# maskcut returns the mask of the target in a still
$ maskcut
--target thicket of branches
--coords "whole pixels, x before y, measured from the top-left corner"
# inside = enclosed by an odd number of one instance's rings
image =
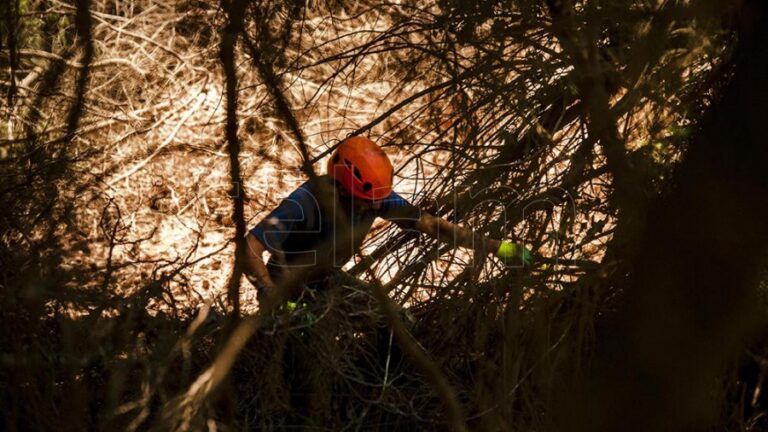
[[[4,429],[195,429],[279,429],[306,423],[332,430],[538,430],[697,429],[760,430],[768,425],[763,385],[766,369],[765,271],[768,151],[758,138],[768,113],[768,66],[761,50],[768,41],[768,14],[761,2],[546,1],[301,2],[297,1],[62,2],[31,1],[2,3],[2,110],[0,221],[0,409]],[[300,311],[270,312],[256,303],[254,288],[242,283],[241,240],[247,229],[303,179],[322,173],[326,158],[340,139],[362,133],[382,144],[396,165],[396,189],[423,209],[496,238],[513,238],[536,251],[536,264],[528,269],[503,267],[495,258],[437,243],[385,224],[376,225],[347,272],[361,282],[343,279],[308,305],[318,321],[309,324]],[[309,376],[310,408],[295,406],[296,369]]]

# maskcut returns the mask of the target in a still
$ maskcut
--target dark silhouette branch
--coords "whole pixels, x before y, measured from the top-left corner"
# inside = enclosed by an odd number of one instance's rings
[[[235,259],[235,264],[228,282],[227,295],[232,311],[233,318],[238,319],[240,311],[240,301],[239,292],[245,254],[245,239],[246,231],[244,215],[244,190],[240,170],[239,153],[241,148],[238,133],[238,123],[237,110],[238,106],[237,89],[237,78],[235,64],[235,51],[237,40],[243,32],[243,21],[247,2],[243,0],[234,0],[224,4],[228,17],[228,22],[223,31],[220,47],[220,57],[224,70],[226,82],[226,121],[225,132],[230,165],[230,179],[232,186],[231,197],[233,201],[233,218],[235,222],[235,242],[236,246]]]
[[[399,315],[397,307],[389,297],[381,284],[373,280],[373,293],[379,304],[387,321],[391,327],[398,343],[418,369],[424,374],[446,409],[447,423],[451,431],[466,431],[467,429],[464,418],[464,411],[459,401],[455,391],[451,386],[446,376],[424,350],[412,338]]]

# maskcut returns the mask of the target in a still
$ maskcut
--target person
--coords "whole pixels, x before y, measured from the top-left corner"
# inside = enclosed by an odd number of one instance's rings
[[[310,179],[293,192],[255,226],[247,235],[246,244],[245,275],[258,288],[260,302],[266,299],[295,300],[305,287],[315,290],[320,289],[354,255],[377,217],[393,222],[403,229],[415,230],[430,237],[462,247],[478,248],[487,253],[493,253],[505,263],[529,266],[532,254],[523,245],[509,241],[492,239],[423,211],[392,190],[393,167],[386,153],[370,139],[360,136],[354,136],[344,140],[333,153],[327,164],[327,174]],[[263,257],[265,252],[270,252],[270,259],[265,263]]]

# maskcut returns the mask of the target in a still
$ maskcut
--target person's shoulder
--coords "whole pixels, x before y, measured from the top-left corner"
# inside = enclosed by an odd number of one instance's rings
[[[326,175],[321,175],[307,180],[287,196],[285,200],[297,201],[303,204],[316,203],[320,194],[324,187],[329,187],[336,188],[336,183],[334,179]]]
[[[392,215],[403,213],[406,209],[408,213],[413,213],[417,211],[417,207],[408,200],[393,190],[385,199],[381,200],[381,205],[376,215],[385,219]]]
[[[306,181],[301,187],[306,187],[310,190],[315,190],[320,187],[324,187],[329,186],[336,187],[336,180],[328,175],[319,175]]]
[[[398,193],[396,191],[392,190],[388,196],[388,197],[383,200],[383,203],[396,206],[407,205],[412,205],[409,200],[408,200]]]
[[[328,175],[319,175],[306,181],[300,188],[301,188],[308,192],[313,196],[318,196],[325,192],[331,191],[336,192],[338,187],[338,185],[335,179]]]
[[[291,191],[291,195],[298,194],[306,193],[308,192],[312,193],[316,192],[321,185],[328,184],[335,181],[328,176],[324,175],[322,176],[316,176],[313,178],[307,179],[292,192]]]
[[[378,217],[394,222],[402,228],[413,228],[421,216],[421,210],[416,206],[393,190],[388,197],[383,200],[377,214]]]

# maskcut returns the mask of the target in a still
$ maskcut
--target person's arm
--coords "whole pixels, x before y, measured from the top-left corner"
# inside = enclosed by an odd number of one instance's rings
[[[465,247],[488,252],[496,252],[501,244],[500,240],[496,240],[475,232],[470,229],[459,226],[444,219],[425,212],[423,212],[414,227],[432,238],[452,244],[456,247]]]
[[[385,219],[397,223],[401,228],[410,229],[415,229],[426,234],[431,237],[450,244],[456,247],[469,247],[486,253],[493,253],[506,264],[527,266],[531,264],[533,258],[531,252],[521,244],[509,241],[492,239],[484,235],[477,233],[470,229],[459,226],[444,219],[422,211],[395,192],[393,191],[388,199],[383,201],[379,215]]]
[[[266,248],[253,234],[249,233],[246,237],[245,272],[247,279],[258,288],[263,288],[268,296],[270,291],[274,290],[275,286],[266,267],[263,257]]]
[[[521,244],[493,239],[467,228],[459,226],[444,219],[424,212],[414,226],[418,230],[437,240],[449,243],[456,247],[467,247],[487,253],[493,253],[506,264],[529,266],[533,260],[531,252]]]
[[[279,264],[283,261],[283,245],[290,233],[298,229],[303,229],[301,225],[305,223],[307,216],[313,212],[314,199],[309,189],[308,182],[305,183],[280,202],[280,204],[262,219],[246,236],[246,246],[244,272],[249,280],[259,291],[259,295],[275,296],[276,285],[268,270],[263,257],[265,251],[269,251]]]

